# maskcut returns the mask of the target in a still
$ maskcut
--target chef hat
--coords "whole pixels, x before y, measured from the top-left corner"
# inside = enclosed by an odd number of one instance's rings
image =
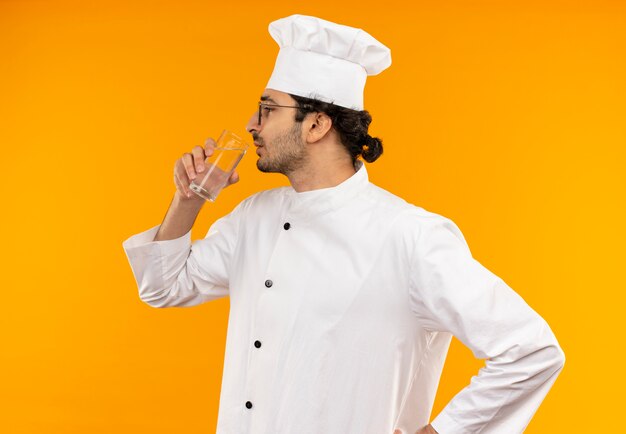
[[[390,49],[385,46],[363,30],[338,24],[315,17],[295,14],[270,23],[269,32],[280,48],[272,75],[266,87],[272,89],[304,97],[314,98],[337,105],[357,110],[363,110],[363,92],[367,75],[376,75],[391,65]]]

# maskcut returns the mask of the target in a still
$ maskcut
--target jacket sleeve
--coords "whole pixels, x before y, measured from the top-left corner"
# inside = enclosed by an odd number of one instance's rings
[[[436,216],[420,226],[411,264],[410,302],[413,311],[427,330],[450,332],[471,349],[476,358],[486,359],[485,366],[471,379],[470,384],[459,392],[431,423],[439,434],[466,433],[522,433],[564,366],[564,354],[548,324],[515,292],[505,282],[474,259],[461,232],[454,222],[442,216]]]
[[[229,295],[229,278],[231,262],[237,239],[239,228],[239,206],[229,214],[214,222],[204,239],[191,242],[191,231],[177,239],[154,241],[159,225],[138,234],[132,236],[123,242],[123,246],[133,272],[138,287],[140,300],[155,308],[172,307],[190,307]]]

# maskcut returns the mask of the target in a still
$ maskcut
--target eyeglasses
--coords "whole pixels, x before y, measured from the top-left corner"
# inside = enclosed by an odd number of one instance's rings
[[[262,114],[263,108],[272,107],[294,108],[302,108],[299,106],[288,106],[284,105],[268,104],[263,102],[259,102],[258,105],[258,125],[261,125],[262,121]]]

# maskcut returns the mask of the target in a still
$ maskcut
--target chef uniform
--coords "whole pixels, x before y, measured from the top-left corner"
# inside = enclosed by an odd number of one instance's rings
[[[131,237],[122,243],[138,285],[140,299],[152,307],[189,307],[227,296],[231,300],[217,430],[218,434],[392,434],[395,429],[411,434],[428,423],[442,368],[452,334],[469,347],[477,358],[486,359],[486,366],[454,397],[431,424],[440,433],[522,433],[563,367],[564,355],[548,324],[515,293],[505,282],[474,259],[459,228],[452,220],[412,204],[370,183],[365,165],[358,160],[356,173],[337,186],[300,193],[288,186],[260,192],[242,201],[232,212],[214,222],[205,238],[191,242],[191,231],[174,240],[154,241],[159,225]],[[376,45],[377,63],[381,66],[381,44],[363,32],[316,18],[297,15],[273,23],[281,32],[283,45],[324,34],[329,45],[345,43],[358,50],[360,43]],[[348,95],[346,105],[359,107],[360,101]],[[330,100],[332,95],[322,86],[316,93]]]

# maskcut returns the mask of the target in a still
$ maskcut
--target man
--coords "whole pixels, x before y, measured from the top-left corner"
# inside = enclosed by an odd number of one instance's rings
[[[410,204],[369,182],[363,159],[372,163],[382,152],[382,141],[367,134],[371,118],[363,108],[362,96],[366,75],[376,75],[391,64],[390,51],[366,32],[313,17],[295,15],[271,23],[270,32],[281,48],[275,67],[256,112],[245,127],[254,139],[260,171],[284,173],[292,186],[260,192],[244,200],[230,213],[215,222],[204,239],[190,243],[190,230],[204,201],[189,191],[189,181],[204,170],[203,159],[214,150],[212,142],[185,155],[175,164],[176,193],[163,223],[123,242],[143,301],[154,307],[192,306],[229,295],[230,311],[217,432],[224,434],[250,434],[522,433],[562,368],[565,357],[547,323],[502,280],[473,259],[459,228],[449,219]],[[486,359],[486,365],[434,420],[428,424],[442,367],[453,334],[471,349],[476,357]],[[239,180],[234,173],[229,183]]]

